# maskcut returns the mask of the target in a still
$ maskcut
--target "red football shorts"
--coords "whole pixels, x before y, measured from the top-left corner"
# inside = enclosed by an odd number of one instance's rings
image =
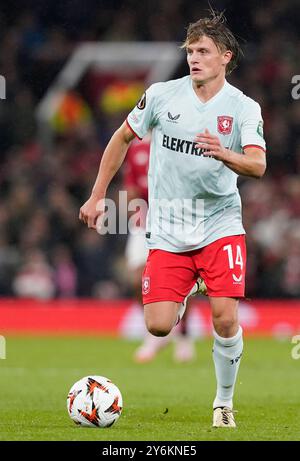
[[[244,297],[245,291],[246,252],[245,235],[235,235],[226,237],[219,239],[203,248],[187,252],[175,253],[157,249],[150,250],[143,274],[142,283],[143,305],[160,301],[169,301],[182,302],[193,286],[199,276],[203,279],[207,287],[208,296],[217,297]]]

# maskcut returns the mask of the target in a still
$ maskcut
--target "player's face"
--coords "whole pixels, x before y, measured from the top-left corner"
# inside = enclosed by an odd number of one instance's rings
[[[231,51],[221,52],[212,39],[206,36],[202,36],[198,41],[191,43],[187,46],[187,60],[190,70],[190,74],[193,81],[197,84],[203,84],[214,79],[220,75],[225,75],[226,64],[230,61],[232,55]]]

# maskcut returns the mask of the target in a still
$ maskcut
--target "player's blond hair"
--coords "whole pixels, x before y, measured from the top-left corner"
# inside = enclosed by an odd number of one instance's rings
[[[243,54],[242,50],[237,40],[226,24],[227,20],[223,13],[218,13],[212,10],[211,11],[211,17],[202,18],[188,26],[186,39],[180,48],[186,48],[191,44],[197,41],[204,36],[211,38],[219,50],[223,52],[228,50],[232,52],[232,57],[230,61],[226,66],[226,75],[230,74],[237,66],[239,60]]]

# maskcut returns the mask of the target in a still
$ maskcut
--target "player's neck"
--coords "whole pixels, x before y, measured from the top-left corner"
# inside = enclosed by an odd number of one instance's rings
[[[225,76],[221,75],[219,78],[219,76],[211,80],[204,82],[196,82],[194,81],[192,82],[193,88],[196,94],[200,100],[201,102],[205,103],[215,96],[223,87],[225,83]]]

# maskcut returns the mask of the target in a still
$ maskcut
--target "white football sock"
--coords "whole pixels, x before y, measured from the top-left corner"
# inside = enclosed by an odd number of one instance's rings
[[[232,399],[233,399],[234,388],[240,363],[243,347],[242,329],[240,326],[237,333],[234,337],[228,338],[220,337],[214,330],[213,333],[215,339],[213,347],[213,357],[215,368],[217,383],[217,392],[216,397],[213,403],[213,408],[224,406],[228,407],[232,409],[233,405]]]

